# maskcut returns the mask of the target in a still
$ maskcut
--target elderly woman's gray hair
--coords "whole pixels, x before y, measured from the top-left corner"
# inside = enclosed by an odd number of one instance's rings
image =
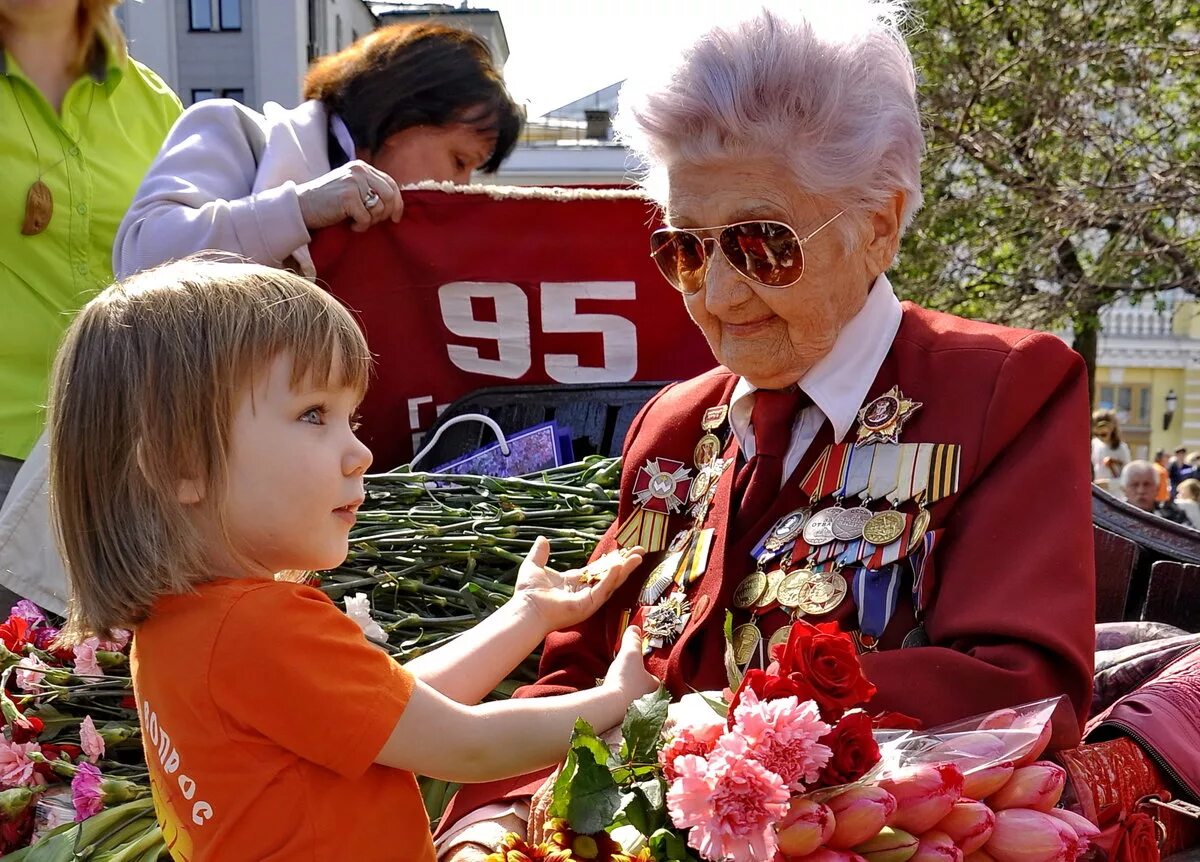
[[[793,0],[787,4],[741,6],[740,20],[712,27],[685,49],[669,68],[632,77],[623,90],[616,125],[619,136],[648,167],[642,184],[661,202],[665,202],[663,175],[676,162],[701,164],[732,159],[775,158],[790,166],[800,189],[863,215],[876,212],[898,191],[905,193],[903,223],[906,227],[921,204],[920,161],[924,145],[917,103],[914,65],[900,29],[906,7],[896,0]]]

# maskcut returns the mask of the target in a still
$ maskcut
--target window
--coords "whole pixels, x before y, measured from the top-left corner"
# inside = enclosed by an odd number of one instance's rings
[[[241,4],[240,0],[219,0],[220,29],[224,31],[232,31],[241,30],[242,26],[241,17]]]
[[[1150,406],[1151,390],[1148,385],[1116,386],[1107,384],[1099,386],[1098,408],[1114,410],[1122,427],[1145,428],[1150,427]]]
[[[192,99],[192,103],[194,104],[200,101],[215,98],[217,93],[212,89],[191,89]]]
[[[212,30],[213,21],[211,0],[189,0],[190,12],[190,30]]]
[[[222,97],[235,100],[244,104],[245,102],[245,93],[243,88],[222,89]]]

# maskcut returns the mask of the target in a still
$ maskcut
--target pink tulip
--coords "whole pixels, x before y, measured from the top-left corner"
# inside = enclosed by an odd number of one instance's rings
[[[1039,758],[1049,743],[1052,727],[1049,717],[1038,725],[1033,718],[1021,719],[1014,709],[1002,709],[993,713],[979,723],[979,729],[989,729],[1025,731],[1026,742],[1016,761],[1016,767],[1029,765]],[[1037,733],[1036,739],[1031,742],[1027,739],[1026,734],[1031,735]]]
[[[936,830],[930,830],[919,837],[918,849],[909,862],[963,862],[963,853],[947,833]]]
[[[857,786],[849,789],[828,800],[827,804],[834,814],[836,828],[826,843],[831,848],[844,850],[853,848],[879,833],[896,811],[897,805],[895,798],[883,788],[875,786]]]
[[[982,848],[964,856],[964,862],[996,862],[996,860],[986,852]]]
[[[1062,767],[1047,761],[1039,761],[1030,765],[1017,768],[1008,782],[996,792],[987,798],[988,805],[995,811],[1013,808],[1029,808],[1048,813],[1058,802],[1065,786],[1065,772]]]
[[[853,849],[868,862],[909,862],[917,850],[919,842],[916,837],[902,830],[889,827],[885,827],[875,836]]]
[[[995,711],[988,716],[981,720],[978,726],[981,729],[1006,729],[1012,726],[1017,717],[1016,710],[1009,708]]]
[[[936,829],[947,834],[964,854],[971,854],[984,846],[991,836],[995,823],[995,814],[984,802],[972,801],[960,801],[954,805],[950,813],[937,824]]]
[[[1005,760],[1008,744],[997,735],[985,732],[975,732],[967,734],[956,734],[931,748],[928,753],[935,757],[941,756],[957,765],[964,774],[963,796],[977,800],[986,798],[1005,784],[1011,776],[1013,769],[1012,760]]]
[[[801,857],[786,855],[782,857],[789,862],[867,862],[856,853],[836,850],[825,847],[821,847],[811,853]]]
[[[986,852],[998,862],[1073,862],[1080,849],[1080,840],[1066,823],[1042,812],[1024,808],[1013,808],[997,812],[995,826],[991,837],[985,846]]]
[[[1083,816],[1069,810],[1054,808],[1047,813],[1071,827],[1079,838],[1086,840],[1100,834],[1100,828]]]
[[[808,856],[825,844],[833,834],[835,827],[835,816],[828,806],[803,797],[798,797],[791,801],[788,813],[778,825],[778,844],[781,851],[789,858]]]
[[[914,767],[884,781],[879,784],[896,798],[897,810],[889,821],[889,825],[916,834],[921,834],[932,828],[949,813],[952,807],[961,798],[963,787],[963,776],[958,767],[950,763]]]

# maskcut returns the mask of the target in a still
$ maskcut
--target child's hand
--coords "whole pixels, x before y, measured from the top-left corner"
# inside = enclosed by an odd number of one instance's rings
[[[604,686],[621,692],[631,702],[637,698],[655,691],[661,686],[660,681],[645,669],[642,647],[642,632],[637,626],[629,626],[624,633],[619,651],[605,677]]]
[[[519,570],[514,599],[526,601],[544,624],[546,632],[561,630],[588,618],[604,604],[611,595],[641,563],[644,551],[640,548],[625,549],[607,554],[582,569],[559,573],[546,567],[549,556],[549,541],[543,537],[538,537]]]

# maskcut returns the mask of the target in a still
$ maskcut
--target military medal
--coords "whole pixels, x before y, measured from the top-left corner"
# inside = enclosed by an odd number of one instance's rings
[[[783,625],[773,633],[768,642],[768,658],[770,658],[772,653],[776,647],[786,644],[790,635],[791,625]]]
[[[762,639],[761,631],[752,623],[747,623],[736,628],[732,634],[732,642],[734,658],[739,666],[745,666],[751,661]]]
[[[735,590],[733,596],[733,602],[736,607],[744,609],[755,606],[759,601],[767,587],[767,577],[764,572],[756,570],[746,577]]]
[[[676,551],[669,554],[654,567],[644,584],[638,598],[639,603],[643,605],[654,605],[675,583],[675,577],[682,555],[682,551]]]
[[[695,582],[706,572],[715,532],[713,528],[706,528],[695,533],[690,545],[684,553],[675,573],[675,582],[682,587]]]
[[[789,546],[800,535],[809,513],[802,509],[797,509],[783,516],[771,529],[763,544],[765,549],[773,551],[781,550]]]
[[[623,547],[641,546],[649,552],[659,551],[665,549],[668,515],[680,509],[687,498],[692,480],[690,476],[691,472],[681,461],[665,458],[652,458],[639,468],[634,481],[633,499],[638,508],[621,528],[616,537],[617,543]]]
[[[921,543],[928,529],[930,522],[930,516],[928,511],[922,508],[915,515],[911,528],[909,541],[905,551],[906,554],[911,554]]]
[[[811,546],[816,547],[827,544],[835,539],[833,524],[838,515],[845,511],[839,509],[827,509],[814,513],[804,525],[802,534],[805,541]]]
[[[858,417],[859,423],[858,437],[855,446],[863,446],[873,443],[898,443],[901,430],[910,415],[923,405],[919,402],[913,401],[905,397],[895,385],[886,393],[871,401],[859,411]]]
[[[901,644],[901,648],[917,648],[931,645],[931,642],[923,624],[919,624],[907,633],[903,639]]]
[[[895,611],[900,591],[901,567],[894,562],[881,569],[871,569],[863,568],[856,571],[851,578],[851,586],[857,609],[859,629],[862,633],[876,639],[881,637]]]
[[[777,602],[778,592],[778,588],[786,576],[786,572],[780,568],[767,573],[766,578],[766,584],[762,594],[756,603],[756,608],[761,611],[765,611]]]
[[[645,642],[651,648],[658,648],[673,641],[684,631],[691,612],[691,605],[685,594],[681,590],[676,590],[659,603],[648,609],[643,619],[642,627]]]
[[[873,518],[874,513],[862,506],[856,506],[842,511],[835,518],[832,524],[832,531],[835,538],[842,541],[855,541],[862,538],[865,525]]]
[[[906,520],[903,514],[894,510],[885,510],[874,515],[865,524],[863,528],[863,537],[874,546],[887,545],[899,538],[904,531],[906,524]]]
[[[848,586],[844,577],[836,572],[818,573],[816,578],[806,582],[806,588],[797,608],[802,614],[816,616],[828,613],[837,608],[841,603],[848,591]]]
[[[776,591],[778,602],[784,607],[793,609],[798,607],[807,589],[807,582],[817,576],[810,568],[803,568],[788,573],[779,584]]]
[[[958,488],[961,448],[958,444],[933,444],[925,497],[925,503],[930,505],[957,492]]]
[[[892,494],[896,487],[901,449],[900,445],[885,445],[881,444],[874,447],[874,455],[868,480],[867,499],[874,500],[882,500]]]

